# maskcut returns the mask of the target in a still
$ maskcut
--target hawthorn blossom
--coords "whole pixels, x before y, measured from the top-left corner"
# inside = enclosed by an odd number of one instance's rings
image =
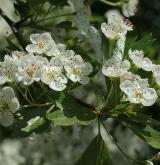
[[[150,88],[148,82],[148,80],[146,79],[140,79],[138,80],[126,80],[120,84],[120,89],[126,94],[127,98],[127,100],[131,102],[131,103],[138,104],[140,103],[144,105],[145,106],[149,106],[153,105],[156,101],[158,97],[156,92],[154,88]]]
[[[29,54],[25,56],[22,59],[22,61],[18,69],[18,74],[20,78],[24,85],[28,85],[34,82],[35,81],[39,81],[41,77],[42,71],[42,66],[46,64],[49,61],[45,58],[40,56],[36,56]]]
[[[30,39],[32,43],[33,44],[28,45],[26,48],[27,51],[31,53],[45,54],[49,56],[51,56],[55,55],[59,53],[59,49],[58,51],[56,44],[53,39],[51,35],[50,34],[50,33],[45,32],[47,33],[37,34],[39,33],[33,34],[31,34]]]
[[[127,20],[123,20],[125,19],[120,15],[121,14],[115,11],[112,11],[107,14],[106,15],[108,20],[108,24],[104,23],[101,24],[101,29],[105,36],[110,39],[119,39],[122,35],[126,35],[127,31],[129,31],[133,30],[132,27],[131,23]]]
[[[122,61],[121,59],[117,58],[116,59],[113,55],[113,57],[106,61],[107,62],[103,65],[102,69],[102,73],[106,76],[111,77],[119,77],[123,75],[125,73],[130,69],[130,62],[127,60]]]
[[[66,87],[67,82],[67,78],[63,75],[62,70],[63,70],[63,66],[61,62],[58,58],[54,57],[52,57],[50,61],[50,63],[49,63],[43,67],[41,78],[41,81],[46,84],[52,89],[56,91],[61,91],[65,89]]]
[[[139,0],[128,0],[128,2],[124,3],[122,7],[122,11],[124,15],[124,16],[129,17],[134,16],[137,10],[137,6],[139,2]]]
[[[92,71],[93,69],[91,64],[87,62],[84,61],[80,55],[75,55],[72,59],[70,63],[66,64],[64,67],[67,73],[67,77],[74,82],[78,82],[85,85],[86,84],[89,82],[89,78],[88,76]]]
[[[18,100],[15,96],[14,90],[10,87],[5,87],[1,89],[0,94],[0,124],[6,127],[7,127],[11,125],[12,125],[14,118],[13,113],[14,113],[18,110],[20,106]]]
[[[144,56],[144,52],[141,50],[133,50],[132,52],[131,48],[128,53],[129,55],[129,56],[134,64],[140,68],[141,68],[146,71],[152,71],[153,67],[152,61],[149,59],[145,57]]]
[[[7,55],[6,54],[3,62],[0,62],[0,85],[1,85],[7,82],[19,81],[19,76],[17,74],[18,65],[14,59],[13,61],[13,58],[11,56]]]
[[[59,51],[60,51],[59,54],[55,55],[54,57],[55,57],[59,60],[60,60],[63,66],[64,66],[68,63],[70,63],[70,62],[73,58],[75,54],[76,53],[72,50],[64,50],[64,47],[62,48],[63,47],[59,48]],[[59,45],[57,46],[59,47]]]

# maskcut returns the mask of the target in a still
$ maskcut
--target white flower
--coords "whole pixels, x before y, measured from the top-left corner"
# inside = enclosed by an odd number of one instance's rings
[[[27,51],[32,53],[45,54],[49,56],[51,56],[55,55],[59,53],[59,49],[58,51],[56,44],[53,39],[51,35],[49,34],[51,33],[44,33],[40,34],[36,33],[37,34],[31,34],[30,39],[32,43],[33,44],[28,45],[26,48]]]
[[[122,60],[118,58],[112,57],[111,59],[107,60],[105,64],[104,64],[102,68],[102,72],[105,76],[112,77],[119,77],[123,75],[125,73],[130,69],[130,64],[128,60],[126,60],[122,61]]]
[[[144,105],[145,106],[150,106],[152,105],[156,102],[157,98],[158,97],[156,92],[154,88],[150,88],[148,82],[148,80],[146,79],[140,79],[138,80],[126,80],[120,84],[120,88],[127,96],[128,101],[130,101],[132,103],[138,104],[140,103]]]
[[[67,73],[67,77],[73,81],[74,82],[78,82],[82,84],[87,84],[89,82],[89,78],[88,76],[92,71],[93,69],[91,64],[87,62],[84,61],[80,55],[75,55],[71,61],[71,62],[65,65],[64,67]]]
[[[0,85],[1,85],[7,82],[19,81],[19,78],[17,74],[18,64],[11,56],[7,55],[6,55],[3,62],[0,62]]]
[[[127,31],[129,31],[133,30],[132,27],[131,23],[129,21],[125,20],[124,19],[120,14],[120,13],[112,11],[107,14],[108,24],[104,23],[101,24],[101,29],[104,34],[107,38],[113,39],[117,39],[121,37],[122,35],[126,35]]]
[[[65,65],[71,62],[75,54],[76,53],[72,50],[60,50],[60,53],[54,57],[58,58],[58,60],[60,60],[62,64],[62,65],[66,66]]]
[[[141,68],[146,71],[152,71],[153,67],[152,61],[145,57],[144,56],[144,52],[140,50],[133,50],[132,52],[131,48],[128,53],[129,55],[129,56],[135,65],[136,65],[140,68]]]
[[[152,68],[153,76],[154,77],[157,84],[160,85],[160,65],[153,65],[153,70]]]
[[[127,17],[134,16],[137,10],[137,6],[139,2],[139,0],[129,0],[128,2],[123,4],[122,9],[123,14]]]
[[[46,58],[39,56],[35,56],[33,55],[29,54],[25,56],[22,59],[22,61],[18,69],[18,74],[20,78],[24,85],[28,85],[34,82],[35,81],[39,81],[41,77],[42,71],[42,66],[46,64],[47,62],[48,64],[48,60]]]
[[[14,90],[10,87],[4,87],[0,92],[0,123],[4,126],[8,127],[8,126],[12,125],[13,121],[13,113],[14,113],[18,110],[20,106],[18,100],[15,96]]]
[[[49,85],[50,88],[56,91],[61,91],[65,89],[66,87],[67,80],[65,76],[62,73],[63,66],[61,62],[58,58],[54,57],[52,57],[50,61],[50,63],[49,63],[43,67],[43,69],[41,77],[41,81],[46,84]]]

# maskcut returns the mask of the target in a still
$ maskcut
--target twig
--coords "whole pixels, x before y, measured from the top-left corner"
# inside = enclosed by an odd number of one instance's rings
[[[25,47],[22,40],[21,39],[20,34],[19,36],[18,30],[16,26],[16,23],[9,18],[9,17],[5,15],[3,11],[0,9],[0,14],[5,21],[7,22],[11,29],[16,38],[24,50],[25,50]]]
[[[114,2],[116,3],[105,0],[99,0],[102,2],[108,5],[115,7],[119,7],[123,4],[120,2]]]

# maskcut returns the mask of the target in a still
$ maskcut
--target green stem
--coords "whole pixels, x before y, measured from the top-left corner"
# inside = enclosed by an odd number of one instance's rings
[[[30,99],[31,97],[32,102],[36,102],[35,101],[32,95],[28,86],[27,85],[27,89]]]
[[[136,160],[128,156],[123,150],[117,142],[117,141],[110,133],[105,126],[105,125],[103,122],[102,124],[107,133],[111,139],[115,144],[117,147],[127,159],[128,161],[131,160],[131,161],[136,163],[143,164],[145,165],[146,163],[146,161],[144,161]]]
[[[99,0],[102,2],[108,5],[115,7],[121,7],[122,5],[122,3],[120,2],[114,2],[116,3],[105,0]]]
[[[98,122],[98,135],[101,135],[100,124],[101,124],[99,119]]]
[[[51,105],[52,103],[48,102],[49,103],[39,104],[33,104],[21,106],[21,107],[25,108],[30,107],[43,107]],[[53,106],[54,105],[52,105],[52,106]]]
[[[111,97],[114,89],[113,81],[111,85],[111,87],[109,91],[108,95],[106,100],[105,106],[108,106]],[[112,81],[112,80],[111,80]]]
[[[109,39],[109,58],[111,58],[112,57],[112,53],[115,40],[111,39]]]
[[[32,103],[25,95],[21,88],[15,83],[15,85],[18,90],[26,101],[30,104],[32,104]]]

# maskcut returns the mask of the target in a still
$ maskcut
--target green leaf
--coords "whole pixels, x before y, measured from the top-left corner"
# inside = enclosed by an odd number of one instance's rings
[[[100,135],[99,135],[94,138],[94,139],[83,154],[82,155],[81,157],[76,164],[77,165],[113,165],[111,157],[107,148],[105,144],[105,143]]]
[[[45,123],[45,119],[41,117],[37,116],[38,117],[33,118],[27,122],[28,124],[26,127],[21,129],[22,131],[26,132],[30,132],[39,127]]]
[[[93,109],[92,105],[90,105],[74,98],[74,97],[68,95],[63,101],[62,103],[63,111],[65,116],[71,118],[76,117],[78,120],[83,121],[91,121],[96,119],[96,117],[95,112],[94,114],[92,107]]]
[[[129,36],[126,40],[126,44],[124,54],[125,57],[128,57],[128,53],[129,49],[136,50],[143,50],[145,54],[149,52],[152,47],[153,44],[155,40],[152,35],[153,34],[149,34],[147,35],[142,38],[138,40],[136,39],[138,38],[134,37],[129,38]]]
[[[77,117],[66,117],[63,112],[64,111],[58,110],[57,111],[50,113],[46,114],[46,118],[49,120],[54,121],[55,125],[68,126],[74,125],[76,124],[87,125],[91,124],[94,120],[84,121],[78,120]]]
[[[141,114],[143,113],[133,112],[127,112],[129,111],[125,112],[126,115],[133,120],[140,122],[146,125],[148,125],[155,128],[160,129],[160,122],[154,119],[152,119],[152,117],[147,115]]]
[[[63,99],[61,100],[60,98],[56,103],[61,110],[58,110],[54,112],[50,113],[49,112],[46,116],[49,120],[54,121],[54,122],[56,125],[60,125],[67,126],[77,124],[77,123],[83,125],[87,125],[93,122],[96,118],[96,116],[92,109],[87,104],[79,103],[75,98],[71,96],[67,96],[65,99],[63,94]],[[87,106],[89,107],[86,107]]]
[[[155,128],[153,128],[160,125],[160,123],[159,122],[153,119],[149,116],[138,113],[133,112],[129,112],[126,116],[121,115],[118,120],[124,125],[131,129],[135,134],[145,141],[151,146],[154,148],[159,149],[160,149],[160,132]]]
[[[22,19],[29,15],[30,7],[29,9],[29,4],[26,2],[24,2],[20,0],[16,0],[16,3],[15,1],[14,6],[16,13],[20,15],[21,19]]]

